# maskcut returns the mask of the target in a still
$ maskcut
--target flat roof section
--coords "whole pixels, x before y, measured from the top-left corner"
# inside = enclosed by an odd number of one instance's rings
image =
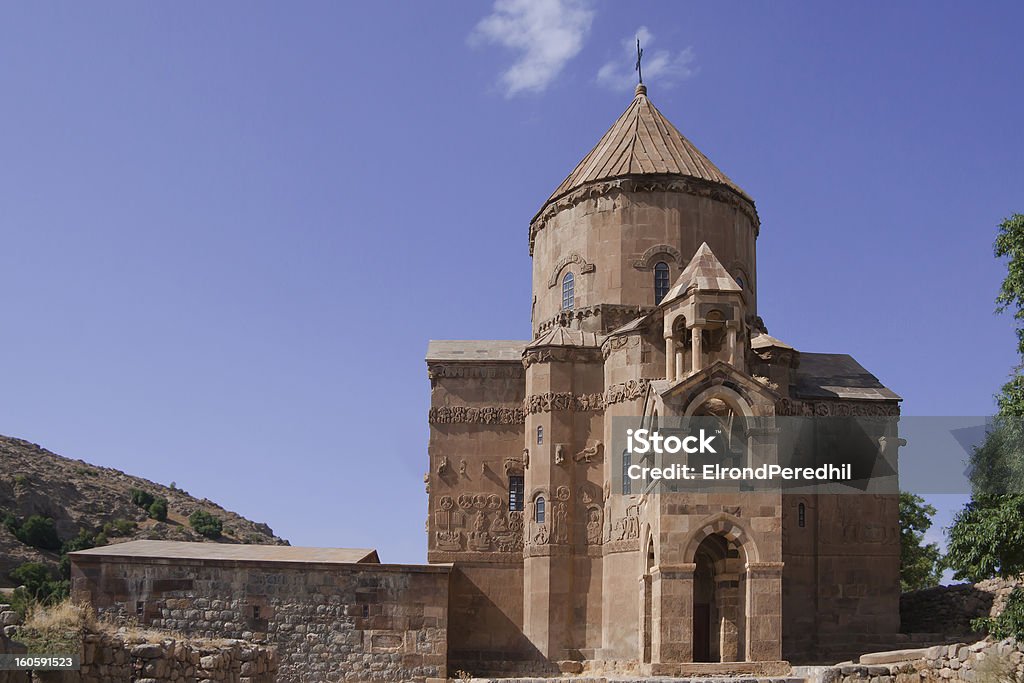
[[[150,540],[135,540],[69,553],[73,556],[203,560],[332,564],[380,564],[376,549],[296,547],[290,546],[235,544]]]
[[[521,362],[523,352],[529,342],[528,340],[429,340],[426,361],[501,362]]]

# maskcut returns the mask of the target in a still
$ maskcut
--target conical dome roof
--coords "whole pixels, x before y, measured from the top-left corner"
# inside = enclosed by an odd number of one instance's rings
[[[640,84],[630,105],[594,147],[550,196],[545,205],[578,188],[592,182],[630,176],[653,174],[685,176],[725,186],[749,201],[750,197],[718,168],[686,138],[675,127],[648,99],[645,85]]]

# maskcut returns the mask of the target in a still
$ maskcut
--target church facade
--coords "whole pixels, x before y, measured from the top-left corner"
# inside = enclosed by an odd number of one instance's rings
[[[769,491],[663,491],[626,477],[613,430],[624,421],[713,416],[728,422],[751,456],[769,463],[776,455],[776,418],[843,415],[888,417],[873,443],[894,460],[899,441],[894,427],[900,399],[848,355],[802,352],[769,335],[758,311],[756,246],[761,223],[753,200],[682,135],[652,103],[641,84],[629,107],[542,206],[529,225],[533,299],[531,338],[522,340],[431,341],[426,358],[431,389],[428,487],[428,562],[453,564],[448,610],[449,670],[499,668],[503,662],[618,662],[666,674],[692,662],[814,662],[883,643],[899,629],[899,563],[898,498],[890,494],[826,495]]]

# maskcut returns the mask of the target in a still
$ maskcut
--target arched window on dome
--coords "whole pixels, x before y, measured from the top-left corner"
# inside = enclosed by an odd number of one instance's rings
[[[535,501],[535,522],[542,525],[545,521],[545,500],[543,496],[538,496]]]
[[[655,305],[660,304],[670,289],[670,272],[668,264],[663,261],[656,263],[654,270],[654,279]]]
[[[570,310],[574,309],[575,300],[574,293],[574,274],[570,271],[563,277],[562,284],[562,297],[561,310]]]

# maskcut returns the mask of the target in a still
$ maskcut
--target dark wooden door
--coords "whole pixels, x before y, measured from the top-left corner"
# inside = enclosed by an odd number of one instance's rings
[[[710,641],[711,630],[710,617],[710,605],[706,604],[698,604],[694,606],[693,619],[694,619],[693,632],[693,660],[696,662],[711,662]]]

